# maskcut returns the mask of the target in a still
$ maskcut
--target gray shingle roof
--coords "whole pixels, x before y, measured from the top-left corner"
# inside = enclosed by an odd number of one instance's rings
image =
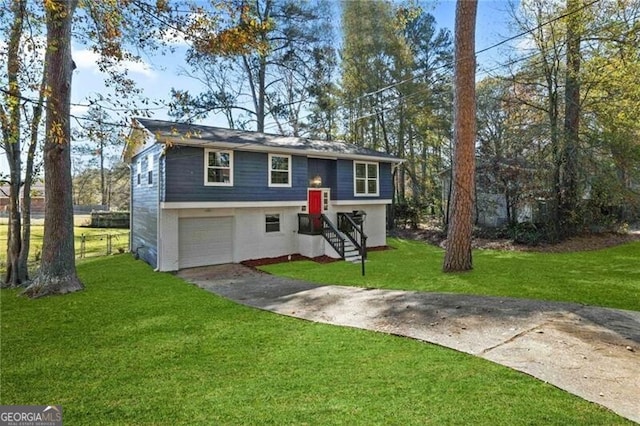
[[[258,148],[289,151],[303,151],[308,154],[326,155],[340,157],[371,157],[392,162],[401,162],[402,160],[392,155],[340,141],[324,141],[305,138],[226,129],[216,127],[141,118],[135,118],[137,122],[154,135],[159,142],[170,141],[175,144],[214,146],[218,144],[226,144],[237,145],[237,149],[243,148],[247,149]]]

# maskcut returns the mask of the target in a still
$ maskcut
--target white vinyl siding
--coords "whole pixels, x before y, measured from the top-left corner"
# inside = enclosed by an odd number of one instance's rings
[[[287,155],[281,155],[269,154],[268,158],[269,160],[269,187],[291,187],[291,156]]]
[[[355,196],[379,196],[379,168],[378,163],[364,162],[354,162],[354,192]]]
[[[204,168],[205,180],[204,184],[210,186],[233,186],[233,152],[226,150],[205,149],[205,161]]]

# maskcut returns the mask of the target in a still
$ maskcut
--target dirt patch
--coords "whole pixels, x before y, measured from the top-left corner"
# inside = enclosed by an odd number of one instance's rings
[[[473,238],[472,243],[473,248],[510,251],[545,252],[570,252],[596,250],[615,246],[635,241],[640,241],[640,231],[633,231],[625,234],[611,233],[593,233],[576,236],[555,244],[544,244],[536,246],[529,246],[515,243],[511,240],[507,239],[501,239]],[[436,228],[430,227],[415,229],[402,229],[394,231],[392,235],[401,238],[427,242],[427,243],[438,246],[442,248],[446,248],[446,234],[442,231]]]

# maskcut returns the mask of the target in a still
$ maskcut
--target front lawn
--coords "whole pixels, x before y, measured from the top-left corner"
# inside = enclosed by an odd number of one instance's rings
[[[343,262],[320,264],[309,261],[294,262],[265,266],[260,268],[271,273],[321,283],[392,289],[460,293],[575,302],[592,305],[640,311],[640,242],[626,244],[608,249],[570,253],[541,253],[487,250],[474,250],[474,270],[468,273],[448,274],[442,273],[443,250],[422,242],[398,239],[389,239],[388,244],[395,249],[369,253],[369,260],[366,264],[366,275],[361,277],[361,266]]]
[[[350,424],[483,424],[487,425],[548,424],[632,424],[607,410],[520,373],[468,355],[413,340],[366,331],[311,323],[237,305],[186,283],[172,275],[152,272],[149,267],[127,255],[87,260],[77,267],[87,289],[83,292],[34,300],[18,297],[13,290],[0,290],[0,391],[0,404],[62,404],[65,424],[205,424]],[[381,260],[370,261],[371,277],[375,276],[373,265]],[[424,250],[413,243],[405,243],[414,250]],[[399,251],[374,254],[398,256]],[[324,265],[328,272],[339,265]]]

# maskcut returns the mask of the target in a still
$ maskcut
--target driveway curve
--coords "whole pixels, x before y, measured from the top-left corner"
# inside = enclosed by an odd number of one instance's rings
[[[178,276],[216,294],[239,303],[280,314],[322,323],[353,327],[409,337],[481,357],[528,374],[578,396],[606,407],[624,417],[640,424],[640,312],[595,307],[578,304],[497,297],[387,290],[315,284],[270,275],[236,264],[181,270]]]

